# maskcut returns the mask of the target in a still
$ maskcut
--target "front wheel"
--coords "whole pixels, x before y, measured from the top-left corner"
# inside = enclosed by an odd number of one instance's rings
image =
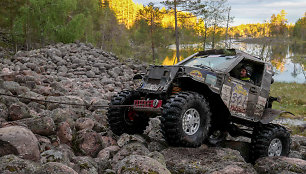
[[[165,138],[170,145],[178,146],[182,146],[195,147],[200,146],[207,137],[210,126],[210,119],[211,115],[209,107],[204,97],[197,93],[193,92],[180,92],[171,97],[163,107],[162,119],[162,131]]]
[[[135,91],[122,91],[113,97],[110,104],[110,107],[107,113],[108,121],[111,129],[114,134],[120,135],[124,133],[133,134],[142,134],[148,124],[149,119],[143,114],[144,115],[139,115],[139,113],[135,112],[132,107],[117,107],[120,105],[133,105],[135,99],[136,100],[140,98],[139,92]]]
[[[290,146],[291,142],[290,133],[283,126],[272,124],[267,124],[265,125],[260,125],[254,128],[254,129],[251,142],[251,152],[252,160],[254,161],[261,157],[270,156],[288,156],[290,151]]]

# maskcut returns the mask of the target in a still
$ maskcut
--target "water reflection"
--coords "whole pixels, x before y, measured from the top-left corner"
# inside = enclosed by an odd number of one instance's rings
[[[305,67],[306,61],[306,53],[305,49],[306,47],[306,43],[301,44],[295,43],[291,44],[283,42],[275,42],[273,43],[265,41],[258,43],[250,43],[240,42],[237,40],[233,40],[229,43],[231,48],[239,49],[246,52],[250,54],[261,58],[266,61],[270,61],[274,67],[276,73],[274,77],[275,81],[280,82],[287,82],[306,83]],[[202,49],[200,44],[183,45],[180,53],[181,55],[180,61],[188,56]],[[175,55],[175,50],[172,51],[162,62],[163,65],[172,65],[177,63]],[[217,44],[217,48],[224,48],[225,42],[221,42]],[[209,44],[207,47],[209,48]],[[172,48],[170,45],[170,49]]]

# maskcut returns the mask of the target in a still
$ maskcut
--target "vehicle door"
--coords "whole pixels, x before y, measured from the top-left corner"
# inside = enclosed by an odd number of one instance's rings
[[[260,106],[264,106],[265,102],[266,101],[260,100],[261,101],[258,100],[259,96],[261,93],[261,87],[260,85],[247,82],[240,80],[237,76],[233,76],[230,72],[225,76],[225,80],[224,83],[222,87],[221,94],[222,99],[229,110],[233,116],[237,116],[237,117],[254,121],[256,121],[260,120],[261,114],[257,113],[256,115],[255,111],[260,111],[255,107],[259,107],[258,102],[260,102]]]

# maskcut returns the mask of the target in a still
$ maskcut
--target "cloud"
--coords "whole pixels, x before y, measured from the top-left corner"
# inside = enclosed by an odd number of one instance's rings
[[[295,2],[289,1],[291,2],[287,1],[286,2],[282,1],[284,2],[275,2],[264,4],[263,5],[264,7],[277,8],[304,8],[302,9],[306,10],[306,0],[305,2],[299,1]]]

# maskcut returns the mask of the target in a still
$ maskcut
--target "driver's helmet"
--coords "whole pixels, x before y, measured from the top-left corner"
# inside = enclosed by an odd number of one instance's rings
[[[241,69],[245,69],[247,73],[247,76],[250,77],[251,77],[253,72],[253,68],[252,67],[247,65],[243,65],[241,68]]]

